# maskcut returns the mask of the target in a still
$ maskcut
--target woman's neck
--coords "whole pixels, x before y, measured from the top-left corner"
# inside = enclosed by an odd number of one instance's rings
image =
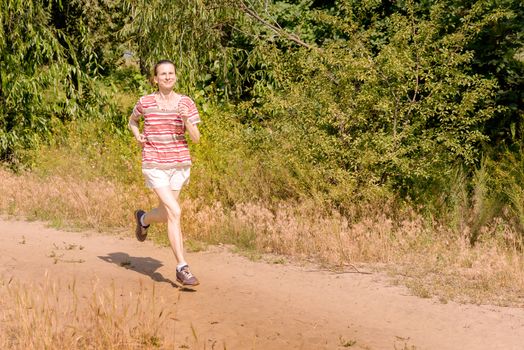
[[[173,91],[171,90],[165,90],[159,89],[158,92],[161,96],[165,98],[169,98],[171,95]]]

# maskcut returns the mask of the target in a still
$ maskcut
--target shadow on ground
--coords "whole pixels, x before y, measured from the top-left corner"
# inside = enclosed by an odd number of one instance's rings
[[[157,282],[163,282],[171,284],[174,288],[179,288],[179,286],[171,280],[163,276],[160,272],[156,271],[159,268],[163,266],[162,262],[156,259],[149,257],[133,257],[126,253],[120,252],[113,252],[115,253],[110,253],[106,256],[99,256],[97,257],[109,263],[113,263],[121,267],[132,270],[150,277],[153,280]]]

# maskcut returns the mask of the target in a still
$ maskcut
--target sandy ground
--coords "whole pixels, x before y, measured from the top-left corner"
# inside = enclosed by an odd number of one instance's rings
[[[378,274],[345,273],[339,274],[311,267],[251,261],[224,248],[212,248],[206,251],[188,254],[188,261],[201,282],[195,291],[184,290],[175,284],[174,259],[169,248],[159,247],[148,241],[141,243],[133,239],[132,232],[126,237],[112,236],[89,232],[64,232],[49,228],[39,222],[12,221],[0,220],[0,277],[19,280],[25,283],[41,281],[46,275],[64,282],[76,280],[78,293],[91,292],[94,281],[101,287],[113,288],[124,293],[155,288],[156,297],[172,301],[168,307],[173,309],[177,343],[180,348],[233,349],[502,349],[524,349],[524,309],[458,304],[451,302],[443,304],[437,300],[416,298],[403,287],[388,285],[386,277]]]

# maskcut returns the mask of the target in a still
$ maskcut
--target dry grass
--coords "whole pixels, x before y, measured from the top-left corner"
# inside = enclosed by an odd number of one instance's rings
[[[128,227],[130,214],[139,204],[139,202],[152,197],[143,196],[137,199],[136,193],[140,190],[131,186],[124,187],[113,184],[106,180],[97,179],[80,182],[75,178],[66,176],[41,177],[28,172],[17,177],[8,171],[0,169],[0,175],[3,179],[1,184],[0,211],[7,215],[27,217],[29,219],[41,219],[49,221],[56,226],[71,228],[94,228],[100,231],[113,228]]]
[[[342,216],[338,212],[323,213],[312,203],[284,203],[272,209],[259,203],[239,203],[232,209],[222,207],[219,203],[211,204],[183,198],[183,226],[186,237],[194,242],[234,244],[241,249],[262,253],[276,253],[300,259],[313,259],[334,268],[343,268],[349,264],[370,264],[368,268],[380,268],[391,272],[397,282],[408,285],[416,295],[423,297],[438,297],[443,303],[449,300],[504,305],[524,305],[524,255],[517,248],[518,234],[502,221],[498,219],[483,228],[475,248],[469,245],[467,228],[459,234],[437,224],[429,224],[414,212],[406,210],[399,214],[391,208],[356,208],[355,213]],[[18,176],[4,170],[0,170],[3,181],[0,185],[0,212],[11,215],[48,220],[59,226],[95,228],[99,230],[132,229],[133,223],[131,213],[138,207],[148,208],[157,204],[154,196],[138,186],[126,186],[95,179],[79,183],[73,178],[54,176],[42,178],[30,173]],[[166,242],[163,226],[157,226],[152,233],[161,242]],[[202,244],[193,244],[200,249]],[[136,196],[140,191],[145,195]]]
[[[174,339],[170,339],[169,334],[174,335],[174,324],[175,308],[172,301],[166,302],[158,298],[155,293],[142,291],[137,294],[130,293],[125,295],[116,292],[114,288],[104,289],[95,285],[90,295],[82,295],[77,292],[74,281],[64,285],[46,278],[41,284],[33,285],[3,279],[0,283],[0,349],[137,349],[174,348]]]
[[[518,234],[500,220],[485,228],[483,235],[486,239],[471,247],[466,233],[459,235],[440,226],[428,226],[421,217],[413,213],[405,213],[404,220],[393,221],[387,214],[387,210],[379,212],[368,209],[369,215],[353,221],[335,212],[328,214],[319,214],[314,207],[306,204],[282,205],[272,212],[259,204],[239,204],[234,210],[226,211],[218,204],[211,207],[192,202],[185,202],[186,220],[198,223],[198,231],[192,232],[192,237],[215,243],[231,243],[264,252],[281,254],[304,259],[312,258],[334,268],[343,268],[349,264],[367,263],[367,268],[388,270],[397,281],[409,286],[414,294],[423,297],[437,297],[443,302],[449,300],[478,303],[491,303],[507,306],[524,306],[524,254],[516,248],[507,248],[508,241],[516,242]]]

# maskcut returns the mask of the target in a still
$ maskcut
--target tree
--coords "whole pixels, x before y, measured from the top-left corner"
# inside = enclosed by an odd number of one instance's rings
[[[50,132],[49,123],[59,104],[68,104],[71,109],[75,107],[65,99],[64,93],[68,93],[73,99],[77,92],[76,88],[79,71],[75,65],[68,63],[67,48],[61,43],[67,41],[62,32],[50,25],[52,1],[47,5],[41,1],[22,2],[14,0],[3,0],[0,16],[0,159],[14,159],[17,149],[33,145],[37,138]],[[55,94],[59,89],[62,94]]]

